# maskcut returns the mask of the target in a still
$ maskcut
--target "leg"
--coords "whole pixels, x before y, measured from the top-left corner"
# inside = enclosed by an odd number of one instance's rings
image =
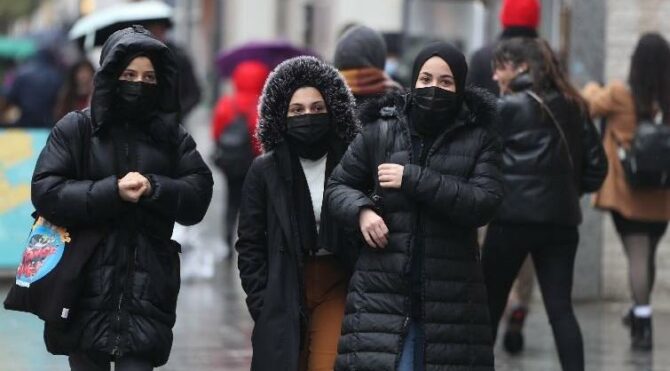
[[[513,282],[528,253],[524,246],[518,246],[518,242],[515,238],[519,233],[523,233],[520,228],[493,224],[489,226],[485,242],[483,247],[482,260],[482,266],[487,288],[489,311],[490,311],[492,331],[495,339],[499,322],[503,314],[509,293]]]
[[[556,227],[551,235],[546,236],[546,243],[539,246],[531,252],[542,294],[557,347],[561,365],[564,371],[584,371],[584,350],[582,334],[572,306],[572,292],[574,265],[578,242],[578,232],[576,227],[561,228]]]
[[[416,343],[416,327],[413,321],[409,323],[407,335],[404,340],[403,347],[399,364],[398,371],[413,371],[414,354]]]
[[[503,340],[503,345],[505,350],[512,355],[517,354],[524,349],[523,326],[529,310],[529,303],[534,285],[535,273],[532,263],[532,259],[526,258],[513,285],[507,304],[507,324]]]
[[[134,357],[122,357],[115,361],[115,371],[152,371],[153,367],[150,361]]]
[[[313,304],[309,327],[309,353],[307,361],[307,371],[332,371],[334,366],[341,329],[341,324],[344,316],[347,288],[347,280],[343,270],[333,256],[326,256],[307,259],[317,259],[311,266],[310,272],[306,271],[312,282],[312,289],[308,294]]]
[[[77,353],[69,356],[68,359],[71,371],[111,371],[111,366],[109,361],[96,359],[87,354],[82,352],[83,353]]]

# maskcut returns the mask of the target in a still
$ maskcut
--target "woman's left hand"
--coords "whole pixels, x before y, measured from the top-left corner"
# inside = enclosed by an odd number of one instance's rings
[[[401,188],[404,169],[404,166],[396,164],[385,163],[378,166],[378,171],[379,183],[382,188],[399,189]]]

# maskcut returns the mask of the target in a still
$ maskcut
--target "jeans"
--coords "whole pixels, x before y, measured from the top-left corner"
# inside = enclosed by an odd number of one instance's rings
[[[410,321],[407,335],[405,339],[401,356],[398,368],[398,371],[424,371],[423,358],[423,350],[424,336],[421,322]]]

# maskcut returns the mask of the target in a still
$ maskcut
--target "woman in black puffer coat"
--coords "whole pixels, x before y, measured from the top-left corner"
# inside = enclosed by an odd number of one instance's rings
[[[257,135],[265,153],[254,160],[244,182],[236,247],[239,254],[239,270],[249,312],[255,323],[251,339],[253,350],[251,369],[257,371],[333,370],[344,309],[349,272],[333,252],[340,253],[347,241],[346,236],[332,220],[328,206],[323,200],[326,181],[346,150],[347,146],[359,131],[354,109],[354,98],[337,70],[313,57],[297,57],[284,62],[273,71],[266,82],[261,99]]]
[[[476,229],[492,219],[502,198],[499,143],[491,128],[495,115],[494,98],[486,93],[465,88],[467,67],[464,56],[453,47],[443,43],[432,43],[422,50],[415,62],[413,72],[414,85],[409,96],[392,94],[363,108],[363,132],[353,142],[331,177],[326,194],[333,215],[341,222],[361,231],[369,247],[362,249],[351,279],[336,366],[336,370],[478,370],[493,370],[492,340],[484,282],[479,260]],[[382,199],[374,203],[368,192],[378,180]],[[384,126],[388,132],[384,141]]]
[[[504,93],[499,106],[501,127],[500,131],[503,141],[503,168],[506,197],[496,217],[489,227],[483,249],[483,263],[489,298],[494,334],[505,307],[511,286],[522,264],[530,254],[532,259],[556,342],[563,371],[584,370],[583,342],[580,329],[572,308],[571,296],[575,257],[579,240],[578,227],[582,219],[579,199],[584,193],[598,190],[607,173],[607,160],[597,132],[589,117],[586,105],[559,68],[556,58],[546,42],[540,39],[514,38],[500,42],[495,53],[495,77]]]
[[[172,344],[176,305],[180,283],[179,270],[179,245],[170,239],[175,221],[187,225],[198,223],[206,212],[212,193],[212,177],[189,134],[179,125],[178,76],[173,54],[165,46],[140,26],[115,32],[103,46],[100,68],[95,77],[91,109],[66,115],[55,127],[37,163],[32,182],[32,199],[38,214],[58,225],[70,228],[99,227],[107,231],[82,272],[84,285],[66,328],[47,323],[45,330],[46,347],[54,354],[69,354],[72,370],[109,370],[109,361],[116,362],[116,370],[149,370],[167,362]],[[82,168],[88,168],[88,176],[81,180],[77,176]]]

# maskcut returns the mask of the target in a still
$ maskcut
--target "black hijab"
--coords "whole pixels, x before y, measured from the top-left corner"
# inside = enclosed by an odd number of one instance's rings
[[[444,42],[433,42],[424,47],[416,57],[412,72],[411,94],[412,96],[411,103],[408,107],[410,116],[410,123],[421,135],[435,137],[455,120],[461,111],[464,99],[467,74],[467,65],[464,55],[454,47]],[[453,75],[456,88],[455,92],[444,91],[438,87],[434,87],[416,90],[415,86],[421,69],[428,59],[436,56],[445,61],[449,66]]]
[[[461,99],[464,95],[468,68],[465,57],[457,48],[445,42],[437,41],[427,45],[420,51],[415,60],[412,71],[411,90],[413,92],[420,71],[427,60],[434,56],[442,58],[449,66],[454,76],[456,87],[456,93]]]

